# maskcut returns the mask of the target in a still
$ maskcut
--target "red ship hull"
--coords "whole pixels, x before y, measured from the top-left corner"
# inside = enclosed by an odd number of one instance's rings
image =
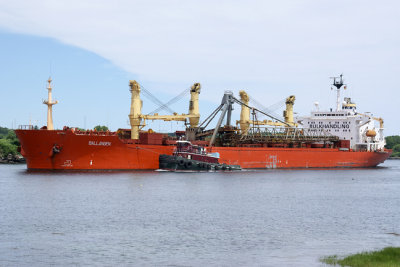
[[[159,164],[158,159],[160,154],[172,155],[175,145],[136,144],[125,142],[115,135],[77,134],[71,131],[53,130],[15,130],[21,144],[21,153],[26,159],[28,169],[35,170],[148,170],[158,169]],[[213,147],[212,152],[220,152],[220,163],[225,163],[231,165],[239,165],[243,168],[249,169],[254,168],[337,168],[350,167],[354,168],[367,167],[374,167],[383,162],[390,156],[391,151],[373,152],[366,152],[342,151],[337,148],[288,148],[266,147]],[[60,148],[56,154],[53,149],[56,144]]]

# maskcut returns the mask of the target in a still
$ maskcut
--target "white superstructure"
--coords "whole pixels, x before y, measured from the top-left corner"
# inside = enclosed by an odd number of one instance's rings
[[[383,120],[380,118],[375,118],[372,114],[368,113],[363,114],[356,111],[356,104],[351,101],[351,98],[345,97],[343,102],[339,106],[340,93],[341,87],[344,86],[342,76],[338,77],[335,77],[333,85],[336,87],[338,97],[336,110],[324,111],[319,111],[318,104],[316,102],[316,111],[312,111],[310,117],[301,117],[295,118],[298,124],[305,128],[309,128],[322,133],[328,133],[339,137],[340,140],[350,140],[350,149],[358,151],[379,151],[384,149],[385,144],[385,140],[383,132]]]

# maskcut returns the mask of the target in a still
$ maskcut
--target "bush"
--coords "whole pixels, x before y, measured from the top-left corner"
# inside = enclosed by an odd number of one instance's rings
[[[348,256],[342,259],[337,256],[331,256],[321,259],[321,261],[331,265],[335,265],[355,267],[364,267],[368,266],[369,267],[400,267],[400,247],[388,247],[379,251],[367,252],[360,253]]]

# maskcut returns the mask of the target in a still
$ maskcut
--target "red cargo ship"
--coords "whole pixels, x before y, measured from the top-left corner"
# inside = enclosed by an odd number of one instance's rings
[[[226,92],[221,104],[213,114],[222,113],[215,129],[206,130],[201,126],[208,123],[206,119],[199,127],[194,120],[196,104],[192,99],[187,117],[195,127],[188,127],[185,132],[177,132],[175,136],[147,131],[140,131],[141,121],[147,119],[157,119],[158,114],[153,116],[143,115],[132,105],[130,117],[132,129],[119,130],[114,132],[81,131],[76,128],[64,127],[64,130],[35,129],[31,126],[22,127],[15,131],[21,143],[21,153],[26,159],[28,170],[148,170],[157,169],[159,165],[158,159],[160,154],[172,155],[177,140],[183,136],[194,144],[205,146],[208,152],[219,152],[221,164],[239,165],[243,168],[343,168],[374,167],[383,162],[390,156],[391,151],[384,149],[383,120],[366,114],[357,113],[355,104],[348,98],[334,111],[321,112],[317,110],[308,117],[299,117],[294,120],[291,113],[294,97],[286,101],[285,120],[265,121],[257,121],[254,117],[250,119],[248,114],[258,112],[265,113],[248,105],[245,93],[241,95],[242,99],[236,99],[231,92]],[[237,122],[241,128],[230,125],[232,105],[236,102],[242,106],[241,120]],[[338,96],[343,83],[341,78],[340,82],[335,80],[333,85],[337,86]],[[381,123],[379,129],[374,126],[375,119]],[[225,117],[227,121],[226,126],[220,126]],[[170,116],[160,116],[165,120],[171,120]],[[139,99],[134,98],[132,89],[132,104]],[[137,129],[138,137],[132,137]],[[176,117],[181,121],[183,114]],[[45,104],[52,103],[50,98]],[[267,126],[261,130],[260,125]]]

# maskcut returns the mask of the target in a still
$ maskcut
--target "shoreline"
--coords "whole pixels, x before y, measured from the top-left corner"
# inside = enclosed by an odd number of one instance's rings
[[[24,161],[20,162],[10,161],[6,161],[0,160],[0,164],[6,164],[10,165],[21,164],[26,164],[26,162]]]

